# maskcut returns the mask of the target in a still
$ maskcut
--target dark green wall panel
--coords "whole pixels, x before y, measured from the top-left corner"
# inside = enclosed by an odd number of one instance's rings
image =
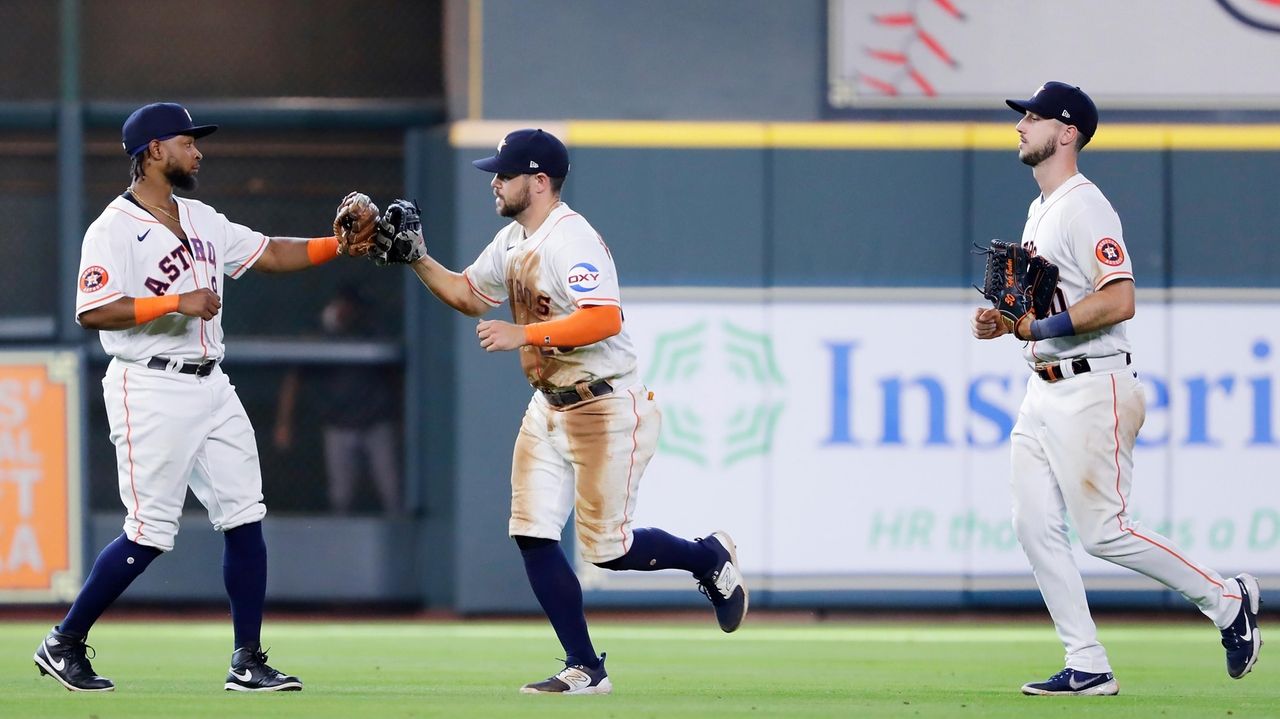
[[[961,151],[922,152],[829,150],[775,150],[770,181],[774,235],[772,284],[776,286],[958,286],[966,283],[968,264],[965,248],[965,153]]]
[[[1172,156],[1173,187],[1171,209],[1172,266],[1176,285],[1187,286],[1227,286],[1280,287],[1280,198],[1277,188],[1280,172],[1280,152],[1183,152]]]
[[[564,200],[585,216],[608,243],[625,289],[626,285],[761,286],[766,274],[766,240],[765,155],[760,150],[584,149],[573,150],[573,168],[565,186]]]

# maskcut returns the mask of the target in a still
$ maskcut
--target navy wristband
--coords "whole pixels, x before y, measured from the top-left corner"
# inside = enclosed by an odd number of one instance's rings
[[[1074,335],[1075,330],[1068,312],[1064,311],[1046,318],[1033,320],[1030,324],[1030,332],[1033,340],[1041,340],[1050,338]]]

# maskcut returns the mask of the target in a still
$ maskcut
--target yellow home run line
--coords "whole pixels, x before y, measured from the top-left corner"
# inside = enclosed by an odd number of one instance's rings
[[[927,122],[824,122],[794,123],[570,120],[566,121],[460,121],[451,125],[450,140],[454,147],[494,147],[508,131],[523,127],[541,127],[564,139],[570,147],[587,147],[699,149],[845,149],[940,150],[955,149],[1010,150],[1017,147],[1016,118],[1007,123]],[[1280,125],[1154,124],[1103,124],[1089,148],[1116,151],[1187,150],[1280,150]]]

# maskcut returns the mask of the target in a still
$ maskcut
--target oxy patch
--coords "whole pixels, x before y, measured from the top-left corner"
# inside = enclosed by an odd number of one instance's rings
[[[570,268],[566,279],[570,289],[580,293],[593,291],[600,286],[601,273],[593,264],[581,262]]]

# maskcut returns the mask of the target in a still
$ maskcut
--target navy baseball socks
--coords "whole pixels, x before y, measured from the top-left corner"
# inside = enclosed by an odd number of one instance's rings
[[[156,548],[135,543],[122,534],[104,548],[98,556],[90,573],[67,615],[57,629],[70,635],[84,637],[102,614],[149,565],[162,551]]]
[[[50,631],[35,652],[33,659],[41,674],[51,676],[70,691],[99,692],[112,691],[115,687],[111,680],[100,676],[93,670],[88,654],[93,649],[86,644],[87,633],[102,614],[149,565],[162,552],[158,549],[134,543],[122,534],[104,548],[96,559],[89,576],[64,620]]]
[[[224,531],[223,575],[225,588],[230,602],[234,631],[235,648],[259,644],[265,599],[267,572],[267,557],[261,522],[254,522]]]
[[[699,590],[712,602],[720,628],[725,632],[734,632],[740,625],[748,609],[748,592],[740,572],[737,567],[736,547],[727,532],[717,531],[691,542],[655,528],[634,529],[632,546],[623,557],[597,564],[602,568],[618,570],[650,571],[673,568],[689,571],[698,581]]]
[[[566,653],[566,665],[593,668],[600,664],[589,636],[585,615],[581,586],[559,543],[555,540],[517,536],[515,540],[519,546],[530,585]]]
[[[267,664],[267,655],[260,647],[260,636],[265,601],[267,570],[267,557],[261,522],[254,522],[224,531],[223,575],[232,615],[235,646],[224,687],[228,691],[254,692],[275,691],[300,691],[304,685],[298,678],[278,671]]]

